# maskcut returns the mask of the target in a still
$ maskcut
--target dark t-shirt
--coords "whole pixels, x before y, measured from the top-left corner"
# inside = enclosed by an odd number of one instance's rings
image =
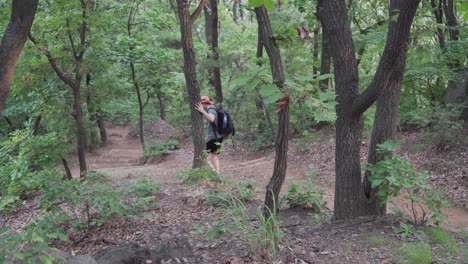
[[[223,136],[217,132],[213,125],[208,122],[208,132],[206,138],[205,137],[206,142],[207,142],[213,139],[220,138]],[[218,124],[216,108],[215,106],[209,106],[208,108],[208,112],[209,114],[213,114],[215,116],[215,120],[214,123],[217,124]]]

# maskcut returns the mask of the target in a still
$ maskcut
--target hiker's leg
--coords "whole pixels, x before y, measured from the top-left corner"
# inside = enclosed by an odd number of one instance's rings
[[[211,153],[211,158],[212,168],[218,173],[220,172],[220,168],[219,163],[218,155],[214,153]]]

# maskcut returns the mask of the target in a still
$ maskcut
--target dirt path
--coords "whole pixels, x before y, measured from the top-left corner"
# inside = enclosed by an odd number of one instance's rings
[[[110,143],[105,147],[100,149],[88,158],[90,170],[96,170],[112,177],[115,182],[138,178],[154,179],[161,183],[175,183],[174,174],[190,167],[193,153],[188,144],[181,144],[182,148],[174,152],[164,161],[158,164],[140,165],[139,159],[142,153],[140,142],[128,136],[130,129],[126,127],[115,127],[108,130]],[[259,200],[263,200],[264,190],[272,174],[274,162],[274,153],[268,152],[262,154],[250,155],[229,144],[226,148],[226,153],[220,156],[223,176],[232,177],[241,182],[248,180],[255,182],[260,187],[255,197]],[[290,183],[306,179],[310,160],[316,164],[315,170],[318,175],[317,182],[325,191],[324,197],[327,202],[326,209],[333,211],[334,182],[333,175],[334,164],[333,157],[333,151],[311,153],[303,149],[301,153],[296,150],[289,155],[287,177],[283,187],[284,191]],[[468,227],[468,211],[464,208],[454,208],[444,209],[449,218],[448,228],[454,230]],[[313,142],[311,149],[319,148],[319,142]]]

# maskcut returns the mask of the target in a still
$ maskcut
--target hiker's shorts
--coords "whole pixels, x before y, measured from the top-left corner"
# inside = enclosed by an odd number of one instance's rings
[[[208,153],[220,154],[221,143],[223,142],[223,138],[219,138],[217,139],[213,139],[207,142],[206,145],[206,149]]]

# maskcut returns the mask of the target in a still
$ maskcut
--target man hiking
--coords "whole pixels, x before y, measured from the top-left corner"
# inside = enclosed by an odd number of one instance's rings
[[[212,169],[218,173],[220,172],[220,169],[218,156],[220,153],[221,144],[223,141],[223,135],[218,132],[216,128],[218,124],[218,118],[217,109],[214,104],[214,100],[207,96],[202,96],[199,103],[197,104],[195,109],[201,113],[208,121],[208,129],[207,135],[205,139],[206,145],[206,149],[208,153],[209,157],[208,162]]]

